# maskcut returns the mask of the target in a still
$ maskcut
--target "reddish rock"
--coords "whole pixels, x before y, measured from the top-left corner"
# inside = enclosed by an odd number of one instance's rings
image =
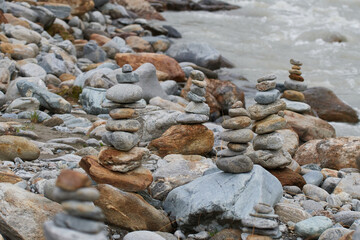
[[[71,8],[71,14],[74,15],[80,15],[84,14],[93,9],[95,5],[94,4],[93,0],[41,0],[41,2],[46,2],[58,4],[62,4],[69,5]]]
[[[345,122],[355,123],[359,122],[359,118],[356,111],[336,96],[335,93],[328,89],[323,87],[317,87],[313,88],[310,88],[303,92],[305,96],[305,102],[310,105],[312,109],[316,112],[319,117],[320,118],[328,121]]]
[[[71,80],[75,80],[76,78],[77,77],[73,75],[68,73],[64,73],[60,75],[59,78],[62,82],[68,81]]]
[[[132,48],[135,52],[153,52],[153,50],[151,44],[147,41],[145,40],[140,37],[136,36],[131,36],[127,38],[126,39],[126,44]]]
[[[106,43],[111,40],[111,39],[103,35],[98,34],[94,33],[90,35],[90,40],[94,40],[99,46],[103,46]]]
[[[9,13],[6,13],[2,15],[4,16],[3,17],[1,21],[0,19],[0,23],[8,23],[12,25],[19,25],[29,29],[31,29],[30,25],[27,21],[23,20],[20,19],[16,17]]]
[[[143,64],[146,63],[151,63],[155,66],[157,70],[163,72],[167,74],[169,79],[181,82],[185,81],[185,75],[182,69],[176,60],[163,54],[149,53],[118,53],[115,57],[116,62],[119,66],[123,66],[125,64],[130,64],[134,70],[135,70]]]
[[[302,188],[306,183],[303,177],[299,174],[288,168],[285,168],[281,169],[275,169],[267,170],[272,174],[281,182],[282,186],[297,186],[302,189]]]
[[[22,44],[15,44],[2,42],[1,44],[0,42],[0,51],[11,56],[14,60],[19,60],[23,59],[32,58],[36,57],[36,53],[32,47]]]
[[[315,139],[321,139],[334,137],[336,136],[335,129],[327,122],[319,118],[308,115],[304,115],[290,111],[284,110],[285,116],[284,116],[287,121],[287,128],[292,129],[297,133],[300,139],[304,142]]]
[[[125,7],[126,9],[136,13],[139,17],[147,19],[165,20],[164,17],[153,8],[148,1],[144,0],[112,0],[115,2]]]
[[[198,155],[203,155],[211,151],[214,143],[214,136],[213,132],[206,127],[200,124],[195,124],[193,125],[175,125],[169,128],[161,137],[150,142],[148,148],[156,154],[163,157],[169,154]]]
[[[301,165],[312,163],[318,163],[323,168],[327,168],[339,170],[343,168],[357,168],[356,160],[360,155],[360,137],[339,137],[337,138],[333,138],[322,140],[316,140],[310,141],[304,144],[299,148],[295,154],[294,159]]]
[[[1,171],[0,169],[0,183],[10,183],[14,184],[23,180],[23,179],[15,175],[15,173],[9,170],[7,171]]]
[[[170,221],[167,216],[160,211],[156,209],[148,203],[138,194],[130,193],[125,192],[105,184],[101,184],[96,187],[100,193],[100,198],[93,202],[101,208],[106,218],[106,222],[112,225],[131,231],[143,230],[156,231],[168,232],[172,231],[172,227]]]
[[[240,101],[245,103],[245,93],[241,90],[234,84],[230,81],[224,81],[213,79],[205,79],[207,84],[206,89],[206,96],[205,94],[206,102],[210,106],[211,119],[215,119],[223,115],[228,114],[228,111],[235,102]],[[181,93],[181,97],[187,98],[187,94],[190,90],[192,78],[189,78],[186,84]]]
[[[63,170],[62,170],[56,181],[56,186],[66,191],[75,191],[78,189],[91,186],[91,181],[88,176],[82,173],[75,171],[67,169]]]
[[[126,173],[122,173],[114,172],[105,168],[98,163],[97,157],[93,156],[86,156],[81,159],[79,164],[91,177],[94,181],[98,183],[109,184],[125,191],[134,192],[144,190],[150,185],[153,179],[152,175],[150,171],[146,169],[141,167],[134,170]]]

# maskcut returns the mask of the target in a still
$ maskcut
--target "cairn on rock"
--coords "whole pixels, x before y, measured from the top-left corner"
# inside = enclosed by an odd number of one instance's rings
[[[282,96],[283,99],[286,104],[286,109],[292,111],[300,113],[309,112],[311,108],[308,104],[304,103],[305,99],[305,95],[301,92],[307,90],[307,85],[308,84],[304,83],[304,78],[300,75],[302,74],[301,70],[302,62],[291,59],[290,62],[293,66],[292,67],[289,71],[290,75],[289,76],[290,79],[285,80],[284,84],[287,90],[285,90]]]
[[[280,238],[282,234],[279,229],[279,225],[276,219],[280,217],[274,213],[274,209],[270,205],[263,203],[259,203],[253,207],[255,213],[250,213],[250,216],[241,220],[243,228],[242,226],[241,230],[245,233],[254,234],[262,236],[268,236],[274,238]]]
[[[275,88],[276,84],[275,82],[276,76],[274,75],[268,75],[257,80],[258,83],[256,87],[260,91],[255,94],[255,100],[257,103],[249,108],[248,110],[252,119],[256,120],[253,126],[253,130],[257,135],[253,141],[253,147],[255,151],[249,152],[248,156],[252,159],[253,163],[258,164],[268,169],[272,169],[284,167],[291,163],[292,159],[289,153],[282,149],[283,143],[284,141],[282,135],[276,132],[276,130],[283,129],[286,125],[286,121],[284,117],[284,112],[286,105],[283,101],[278,99],[280,92]]]
[[[66,240],[80,239],[99,240],[106,240],[105,224],[103,223],[104,215],[101,209],[92,203],[101,196],[97,189],[91,187],[91,181],[87,175],[71,170],[62,170],[56,181],[56,186],[53,192],[53,196],[55,200],[61,203],[65,211],[64,213],[58,213],[53,220],[44,223],[44,233],[47,240],[57,240],[61,239]]]
[[[243,104],[240,100],[231,106],[233,107],[229,110],[229,114],[231,118],[223,121],[222,127],[226,129],[220,136],[221,139],[228,142],[228,149],[225,149],[218,152],[217,156],[219,157],[216,162],[217,167],[223,171],[229,173],[243,173],[251,171],[253,168],[253,163],[249,157],[245,155],[245,153],[249,145],[254,136],[253,131],[247,128],[251,125],[251,119],[249,114],[247,110],[243,108]]]
[[[185,109],[186,113],[178,115],[177,122],[180,124],[200,124],[208,121],[210,113],[210,108],[205,102],[206,86],[205,75],[201,71],[195,70],[189,74],[192,80],[192,84],[188,93],[187,96],[190,102]]]

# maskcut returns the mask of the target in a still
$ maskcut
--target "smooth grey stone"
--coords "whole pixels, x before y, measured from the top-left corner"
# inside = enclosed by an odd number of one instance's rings
[[[91,40],[83,47],[83,56],[88,59],[95,63],[104,62],[106,59],[106,54],[104,50],[99,46],[98,46],[96,42]]]
[[[61,227],[57,227],[54,223],[53,221],[48,221],[44,223],[44,231],[45,239],[50,240],[70,240],[79,239],[94,240],[107,240],[106,232],[102,232],[95,234],[89,234],[76,231],[70,229],[66,229]]]
[[[104,100],[104,101],[101,105],[102,107],[111,109],[120,108],[129,108],[138,109],[142,109],[146,107],[146,101],[143,99],[142,99],[138,101],[133,103],[124,104],[112,102],[108,100]]]
[[[220,134],[220,138],[224,141],[235,143],[245,143],[249,142],[253,139],[254,135],[254,133],[249,129],[240,129],[238,130],[231,130],[225,131]]]
[[[311,171],[303,175],[303,177],[307,184],[312,184],[318,186],[320,186],[323,180],[323,174],[319,171]]]
[[[60,96],[54,93],[50,92],[45,89],[38,87],[36,84],[29,82],[25,80],[21,80],[16,83],[16,85],[21,95],[25,97],[34,97],[38,99],[40,103],[41,106],[47,109],[51,112],[56,113],[66,113],[71,112],[72,105]]]
[[[210,119],[209,118],[207,115],[197,114],[190,114],[184,113],[186,114],[180,114],[176,119],[177,122],[181,124],[198,124],[206,122]]]
[[[129,73],[133,71],[133,69],[131,65],[129,64],[124,64],[122,67],[122,72],[125,73]]]
[[[206,98],[204,97],[199,96],[190,91],[190,92],[187,93],[187,96],[189,100],[197,103],[201,103],[206,101]]]
[[[247,154],[255,164],[258,164],[268,169],[274,169],[284,167],[290,164],[292,160],[291,156],[288,152],[283,149],[278,149],[280,150],[259,150],[247,153]]]
[[[302,193],[301,189],[297,186],[284,186],[283,188],[285,192],[289,194],[294,196],[294,195]]]
[[[71,7],[68,5],[63,5],[65,4],[59,5],[60,4],[55,5],[45,4],[41,7],[43,7],[50,11],[54,16],[55,17],[61,19],[65,19],[70,16],[71,11]]]
[[[243,218],[241,222],[244,227],[264,229],[273,229],[278,227],[278,223],[276,221],[267,219],[257,218],[252,217]]]
[[[254,100],[259,104],[264,104],[262,105],[270,104],[274,102],[278,99],[280,95],[280,91],[276,89],[272,89],[272,90],[262,92],[258,91],[255,96]]]
[[[220,157],[231,157],[241,155],[241,153],[239,152],[233,151],[229,149],[224,149],[222,150],[217,152],[217,156]]]
[[[276,75],[270,74],[272,75],[267,75],[262,77],[258,79],[257,80],[258,83],[265,81],[271,81],[276,79],[277,78]]]
[[[176,81],[172,80],[168,80],[160,82],[160,84],[162,88],[168,96],[169,95],[179,95],[180,91],[179,90],[179,86]]]
[[[311,213],[314,211],[317,212],[315,211],[320,211],[324,210],[324,208],[322,204],[313,200],[309,199],[311,200],[306,200],[301,203],[302,207],[307,211]]]
[[[229,116],[231,117],[246,116],[250,117],[250,115],[248,111],[246,109],[242,108],[231,108],[233,109],[229,109]]]
[[[118,150],[123,151],[128,151],[130,150],[138,144],[140,140],[138,136],[139,135],[133,134],[135,133],[121,132],[106,132],[102,137],[102,141],[107,144],[111,146],[112,146]]]
[[[40,123],[46,120],[51,118],[47,113],[37,110],[35,111],[27,111],[21,112],[18,114],[18,118],[21,119],[32,119],[32,120],[37,122]]]
[[[42,54],[37,56],[38,64],[40,66],[49,74],[52,74],[58,77],[62,74],[67,72],[67,69],[65,63],[61,57],[61,59],[57,57],[54,53],[45,53],[47,54]]]
[[[53,199],[54,199],[58,202],[61,202],[67,200],[87,201],[93,201],[97,200],[100,196],[99,192],[94,188],[82,188],[75,191],[65,191],[57,187],[55,187],[52,193]]]
[[[141,125],[140,122],[134,119],[129,119],[119,120],[109,119],[106,124],[106,129],[109,131],[119,131],[132,132],[136,132],[140,129]]]
[[[90,17],[90,21],[93,22],[97,22],[103,25],[105,24],[105,18],[101,12],[97,11],[91,11],[89,12],[88,12]]]
[[[94,0],[95,7],[98,8],[109,2],[109,0]]]
[[[102,46],[103,49],[107,54],[109,58],[114,58],[116,54],[116,53],[120,53],[133,52],[131,48],[130,47],[130,52],[128,46],[126,46],[126,41],[119,37],[114,37],[114,38],[106,43]]]
[[[309,112],[311,110],[311,106],[306,103],[295,101],[291,101],[287,99],[283,98],[282,100],[286,103],[286,109],[292,111],[300,113]]]
[[[253,142],[253,146],[254,150],[276,150],[281,149],[284,143],[284,140],[281,134],[277,133],[278,132],[273,132],[273,133],[258,135],[254,138]]]
[[[166,239],[162,237],[158,234],[154,232],[148,231],[134,231],[129,233],[124,236],[123,240],[158,240],[166,240]]]
[[[311,184],[306,184],[305,186],[304,184],[303,190],[304,194],[311,199],[315,200],[316,201],[326,201],[326,199],[329,195],[329,193],[323,189],[315,185]]]
[[[322,184],[321,187],[322,188],[327,191],[327,192],[331,194],[338,184],[340,182],[341,178],[331,177],[327,177]]]
[[[253,207],[259,202],[265,203],[271,206],[275,205],[281,199],[283,190],[280,182],[271,174],[260,166],[255,165],[250,173],[237,174],[233,174],[221,172],[217,172],[205,175],[185,185],[175,188],[169,193],[164,203],[164,208],[166,212],[170,213],[170,217],[174,217],[181,229],[195,229],[199,225],[203,225],[211,228],[220,230],[226,228],[226,224],[236,225],[240,227],[241,219],[248,217],[249,213],[254,212]],[[222,194],[213,194],[219,192]]]
[[[82,74],[78,75],[76,79],[75,78],[74,86],[79,86],[83,88],[84,88],[84,85],[87,80],[92,78],[94,74],[101,74],[106,76],[110,76],[108,75],[112,73],[115,71],[111,68],[107,68],[103,67],[105,68],[97,68],[89,71],[85,73],[80,73]],[[116,79],[112,79],[114,83],[116,83]],[[78,58],[78,62],[79,64],[79,60]]]
[[[334,208],[340,208],[342,206],[342,202],[340,198],[337,195],[331,194],[326,198],[326,202],[327,202],[329,207]]]
[[[14,110],[27,111],[33,111],[38,110],[40,106],[40,102],[35,98],[31,97],[20,97],[22,98],[18,98],[11,102],[11,104],[7,107],[6,112],[13,112]]]
[[[85,87],[79,97],[80,102],[82,106],[86,113],[94,115],[104,114],[109,113],[109,109],[102,107],[101,104],[105,101],[106,97],[106,89],[89,87]]]
[[[92,126],[92,124],[88,119],[79,117],[76,117],[71,114],[55,114],[57,115],[53,115],[53,116],[61,118],[64,122],[64,125],[69,128],[80,127],[88,127]]]
[[[70,40],[67,40],[63,41],[57,44],[57,46],[64,50],[68,53],[72,55],[72,56],[76,56],[76,49],[75,47]]]
[[[35,11],[20,4],[15,3],[13,2],[9,2],[5,1],[4,7],[6,10],[6,12],[8,12],[12,14],[13,16],[18,17],[24,17],[29,20],[33,22],[36,22],[39,17],[39,16]]]
[[[307,89],[307,85],[306,83],[293,80],[289,79],[286,79],[284,83],[285,88],[291,90],[299,91],[301,92],[306,90]]]
[[[103,64],[99,65],[96,69],[108,68],[109,69],[116,70],[120,68],[117,64],[110,62],[104,62]]]
[[[32,63],[28,63],[26,64],[21,66],[19,70],[21,75],[25,77],[38,77],[42,79],[43,80],[45,80],[46,74],[47,74],[45,70],[40,66],[37,64]]]
[[[267,205],[266,205],[259,203],[255,205],[254,208],[254,209],[257,213],[266,214],[272,213],[274,210],[273,208]]]
[[[123,72],[116,75],[117,81],[117,82],[121,84],[122,83],[135,83],[139,82],[139,75],[135,72]]]
[[[280,238],[281,236],[281,231],[280,233],[279,228],[271,229],[267,229],[251,228],[243,227],[239,229],[243,231],[243,232],[248,233],[260,235],[267,236],[271,236],[275,238]]]
[[[143,93],[142,88],[139,86],[131,84],[118,84],[114,86],[107,90],[106,94],[106,98],[116,103],[122,103],[120,104],[130,103],[134,103],[142,99]]]
[[[295,224],[295,233],[301,236],[302,237],[307,238],[309,237],[314,238],[318,237],[327,229],[332,227],[333,225],[332,220],[324,216],[314,216],[316,217],[309,218],[305,220],[299,222]]]
[[[336,223],[340,223],[344,226],[351,226],[354,222],[355,220],[360,219],[360,212],[352,211],[342,211],[333,215],[333,217]]]
[[[66,201],[62,202],[62,205],[65,211],[69,214],[73,216],[102,221],[105,217],[101,209],[93,204],[93,202],[81,202],[73,200],[68,200],[70,201]]]
[[[194,70],[192,67],[188,66],[182,66],[180,62],[180,65],[185,74],[185,77],[188,78],[190,77],[190,73]]]
[[[114,19],[122,18],[126,18],[126,19],[130,18],[130,17],[127,11],[123,6],[116,4],[111,3],[107,3],[102,6],[101,7],[100,9],[103,14],[109,15]]]
[[[105,224],[101,222],[89,220],[81,218],[76,217],[62,213],[57,213],[54,218],[54,222],[56,226],[71,229],[82,232],[95,234],[105,230]]]
[[[205,103],[199,103],[191,102],[186,106],[185,111],[185,112],[189,113],[200,114],[209,116],[210,114],[210,107]]]
[[[346,234],[350,233],[352,231],[343,227],[339,227],[333,228],[335,227],[331,228],[330,228],[325,231],[320,235],[319,240],[337,240],[339,239]]]
[[[227,173],[243,173],[250,172],[253,168],[253,163],[250,158],[244,155],[237,155],[239,156],[227,157],[220,157],[216,160],[216,164],[219,169]]]
[[[8,37],[11,37],[21,42],[24,41],[24,44],[31,44],[29,43],[39,44],[41,40],[41,35],[37,32],[19,25],[15,25],[15,26],[9,24],[5,24],[3,28],[3,29],[5,33]],[[35,47],[38,49],[38,48],[36,45]]]
[[[44,28],[38,24],[36,23],[34,23],[25,18],[21,17],[22,18],[18,18],[25,21],[29,23],[31,29],[40,34],[40,35],[44,32]]]
[[[206,94],[206,89],[195,85],[193,83],[190,87],[190,92],[191,92],[201,97],[204,97]]]

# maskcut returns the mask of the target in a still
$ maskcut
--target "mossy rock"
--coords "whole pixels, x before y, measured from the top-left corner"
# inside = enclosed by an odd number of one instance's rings
[[[62,25],[55,23],[56,24],[52,24],[47,30],[48,33],[52,36],[56,35],[54,34],[58,34],[65,40],[71,40],[69,41],[74,42],[75,39],[74,38],[70,31],[69,31],[62,26]]]

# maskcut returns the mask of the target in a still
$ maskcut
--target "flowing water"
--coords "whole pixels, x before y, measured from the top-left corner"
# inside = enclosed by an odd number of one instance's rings
[[[227,0],[225,1],[242,7],[238,10],[219,12],[167,12],[163,13],[168,23],[181,32],[183,38],[175,41],[198,41],[207,42],[218,50],[221,54],[234,63],[235,67],[229,71],[245,76],[251,82],[255,83],[256,79],[263,75],[273,73],[278,76],[277,82],[284,82],[288,77],[288,70],[291,66],[289,62],[290,57],[303,62],[302,74],[309,87],[322,86],[332,89],[340,98],[359,112],[360,106],[360,19],[359,15],[360,7],[360,0],[271,0],[255,1]],[[331,123],[336,129],[338,136],[360,136],[360,124]]]

